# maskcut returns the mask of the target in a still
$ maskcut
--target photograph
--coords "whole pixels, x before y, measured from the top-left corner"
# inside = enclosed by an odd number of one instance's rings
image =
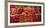
[[[43,24],[43,4],[38,4],[26,3],[15,3],[9,2],[8,5],[8,26],[12,26],[25,25],[34,25],[39,24]]]

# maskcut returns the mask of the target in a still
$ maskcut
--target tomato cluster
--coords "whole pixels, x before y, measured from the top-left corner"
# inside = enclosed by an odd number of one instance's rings
[[[10,5],[10,21],[11,23],[15,23],[26,22],[36,22],[41,21],[41,7],[39,6],[32,6],[20,5],[22,6],[18,5],[14,6],[16,5]]]

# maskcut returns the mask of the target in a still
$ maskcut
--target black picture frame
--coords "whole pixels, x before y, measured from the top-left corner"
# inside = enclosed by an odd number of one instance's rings
[[[44,3],[36,2],[30,2],[18,1],[6,1],[5,4],[5,27],[8,27],[8,4],[9,2],[16,3],[24,3],[31,4],[29,3],[34,4],[42,4],[43,6],[43,24],[39,24],[33,25],[20,25],[15,27],[18,27],[29,26],[37,26],[44,25],[45,21],[44,17],[45,19],[44,14],[45,16],[44,12],[45,14],[44,5],[45,7]],[[14,27],[16,26],[11,26]]]

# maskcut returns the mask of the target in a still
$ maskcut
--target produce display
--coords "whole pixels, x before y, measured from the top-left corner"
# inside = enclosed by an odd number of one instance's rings
[[[30,22],[40,22],[41,20],[41,6],[34,6],[22,5],[10,5],[10,23],[17,23]]]

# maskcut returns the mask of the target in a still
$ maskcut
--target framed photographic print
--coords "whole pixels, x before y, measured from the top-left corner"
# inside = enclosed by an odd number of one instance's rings
[[[40,25],[38,24],[43,24],[43,4],[42,4],[37,3],[39,4],[35,3],[36,4],[30,3],[22,3],[16,2],[18,3],[14,2],[8,2],[8,26],[14,26],[27,25],[38,25],[36,24]]]

